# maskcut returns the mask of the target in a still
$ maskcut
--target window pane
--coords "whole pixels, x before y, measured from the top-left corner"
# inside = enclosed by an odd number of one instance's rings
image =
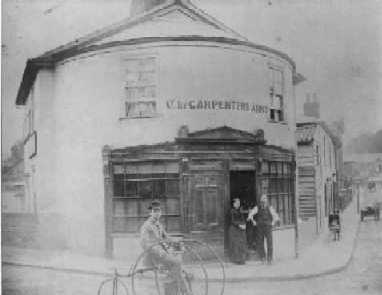
[[[124,216],[125,214],[125,202],[123,201],[114,201],[113,204],[114,202],[113,211],[113,215],[116,216]]]
[[[271,167],[270,172],[272,174],[276,174],[277,172],[277,166],[276,162],[271,162],[270,165],[270,169]]]
[[[138,80],[139,83],[142,84],[154,84],[155,82],[155,72],[141,72],[143,73],[139,73]]]
[[[289,197],[287,194],[284,198],[285,215],[285,222],[286,224],[290,224],[291,223],[290,220],[290,214],[289,201]]]
[[[125,196],[124,195],[124,175],[122,174],[118,174],[114,175],[113,187],[114,195],[114,196],[119,197]]]
[[[279,210],[280,222],[281,224],[285,224],[285,211],[284,196],[282,195],[280,195],[279,200]]]
[[[142,71],[155,71],[155,58],[153,57],[149,57],[151,58],[145,58],[140,60],[140,64],[139,64],[141,72]]]
[[[265,174],[269,173],[269,168],[268,163],[267,161],[263,161],[261,164],[261,171],[264,175]]]
[[[166,183],[166,189],[167,197],[179,197],[179,181],[177,180],[167,180]]]
[[[127,86],[131,86],[135,85],[139,78],[139,73],[137,72],[128,72],[126,75],[126,84]]]
[[[130,59],[126,60],[126,66],[127,68],[126,72],[135,72],[139,71],[140,67],[140,60],[138,59]]]
[[[126,196],[131,196],[129,197],[136,196],[137,194],[137,182],[127,181],[126,182]]]
[[[154,182],[154,192],[153,197],[156,198],[166,198],[166,193],[165,180],[159,180]]]
[[[147,98],[155,98],[156,96],[156,90],[155,86],[148,86],[146,87],[145,88],[145,92],[144,96]]]
[[[166,230],[169,232],[174,231],[179,232],[181,229],[181,218],[179,217],[167,217],[166,224]]]
[[[138,183],[140,184],[138,185],[139,189],[139,196],[143,198],[152,198],[153,192],[153,182],[149,181],[143,181]]]
[[[151,116],[155,114],[156,112],[156,102],[154,101],[139,101],[135,102],[126,102],[126,116],[129,117],[140,117]]]
[[[284,163],[280,162],[277,162],[277,173],[278,175],[282,175],[283,170],[281,169],[283,168],[282,165]]]
[[[128,216],[144,216],[147,214],[146,210],[140,210],[139,205],[141,201],[138,199],[134,199],[132,200],[126,200],[124,201],[125,205],[125,214]]]
[[[204,214],[203,205],[203,192],[200,190],[196,190],[195,193],[193,200],[194,204],[194,208],[193,215],[194,216],[193,220],[193,224],[203,224],[203,212]]]
[[[274,109],[270,109],[270,118],[271,120],[275,120],[276,118],[275,114],[275,110]]]
[[[167,214],[174,215],[180,215],[180,200],[178,199],[166,199],[165,203],[166,205],[166,210]]]
[[[206,206],[205,211],[206,209],[207,223],[209,224],[213,223],[217,223],[217,190],[209,190],[207,191],[206,202]]]
[[[291,224],[292,223],[294,222],[293,217],[294,219],[294,208],[293,195],[289,195],[288,201],[289,201],[290,218],[290,220]]]
[[[284,121],[284,117],[283,112],[282,110],[279,110],[277,111],[278,115],[278,121]]]

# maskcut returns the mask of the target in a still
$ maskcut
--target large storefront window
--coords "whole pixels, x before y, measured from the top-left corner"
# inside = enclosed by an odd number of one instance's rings
[[[293,224],[294,206],[294,180],[292,172],[292,167],[290,163],[280,162],[270,162],[264,161],[262,164],[262,170],[263,178],[267,183],[267,193],[270,203],[273,207],[278,213],[280,218],[280,225],[288,225]]]
[[[113,232],[120,233],[137,232],[147,217],[149,213],[148,209],[149,205],[153,199],[159,199],[162,204],[162,219],[167,231],[180,231],[180,206],[179,175],[176,173],[146,173],[142,174],[136,173],[129,173],[128,169],[114,169],[113,186]]]

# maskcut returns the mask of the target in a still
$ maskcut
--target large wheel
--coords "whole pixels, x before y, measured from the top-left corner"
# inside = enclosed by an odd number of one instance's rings
[[[184,240],[182,249],[176,251],[170,248],[169,255],[177,255],[182,261],[181,274],[182,278],[181,287],[176,281],[168,268],[158,262],[150,261],[150,253],[154,247],[160,246],[159,244],[153,246],[142,253],[138,258],[136,262],[133,266],[130,273],[131,278],[132,295],[206,295],[211,294],[222,295],[224,291],[225,276],[223,263],[213,250],[206,244],[192,240]],[[216,279],[216,272],[221,273],[220,278],[212,286],[209,282],[209,271],[215,274],[214,278]],[[213,259],[206,259],[205,253],[209,251],[209,256]]]

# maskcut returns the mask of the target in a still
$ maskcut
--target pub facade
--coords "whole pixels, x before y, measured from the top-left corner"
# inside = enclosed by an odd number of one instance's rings
[[[296,234],[295,159],[295,105],[294,86],[302,80],[292,59],[283,53],[271,48],[253,43],[196,7],[189,1],[164,1],[144,6],[133,1],[133,13],[128,19],[67,44],[28,61],[15,103],[25,106],[25,155],[31,193],[35,195],[36,205],[45,239],[81,252],[114,255],[121,251],[137,249],[138,229],[148,214],[147,207],[152,199],[160,199],[163,205],[163,221],[169,233],[206,240],[224,251],[227,224],[225,220],[232,197],[240,197],[245,206],[256,205],[261,193],[267,193],[271,203],[280,214],[281,224],[275,231],[275,244],[279,241],[282,249],[276,253],[294,255]]]

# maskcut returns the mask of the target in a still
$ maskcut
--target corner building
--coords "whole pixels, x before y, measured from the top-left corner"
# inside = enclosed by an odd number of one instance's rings
[[[155,4],[138,5],[133,0],[133,13],[128,19],[67,44],[28,61],[16,100],[17,105],[25,105],[25,151],[28,192],[35,201],[41,227],[41,239],[85,253],[116,255],[138,249],[137,232],[148,213],[146,208],[152,198],[160,198],[163,204],[163,220],[169,232],[205,240],[224,250],[226,231],[225,217],[233,197],[240,197],[245,205],[256,204],[262,192],[268,193],[272,204],[281,216],[281,226],[275,230],[276,255],[294,255],[296,201],[295,194],[295,108],[294,87],[301,79],[292,60],[284,53],[249,41],[187,1],[159,1]]]

